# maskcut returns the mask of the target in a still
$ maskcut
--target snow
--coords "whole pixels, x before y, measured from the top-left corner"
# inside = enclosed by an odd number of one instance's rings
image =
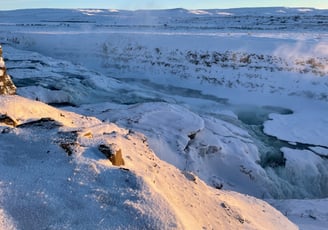
[[[112,228],[133,229],[147,228],[174,229],[207,228],[244,229],[272,229],[279,228],[298,229],[280,213],[261,200],[227,191],[220,191],[210,187],[196,177],[191,180],[174,167],[158,159],[140,136],[110,123],[104,123],[93,118],[55,109],[40,102],[30,100],[17,96],[1,96],[1,115],[5,112],[10,118],[21,122],[17,128],[9,127],[9,132],[1,133],[1,198],[0,203],[7,213],[1,212],[1,218],[5,219],[1,227],[32,229],[38,228],[65,229],[88,229],[96,227],[100,229]],[[126,163],[123,167],[114,167],[95,148],[102,143],[114,143],[122,149]],[[60,141],[74,141],[73,155],[67,156],[59,144]],[[36,118],[49,118],[61,124],[49,129],[50,123],[30,123]],[[70,140],[72,134],[76,134],[76,139]],[[70,123],[76,124],[73,131]],[[57,116],[58,112],[63,116]],[[253,211],[249,212],[251,206]]]
[[[48,144],[63,161],[57,167],[64,172],[58,173],[56,182],[65,177],[74,184],[73,191],[80,196],[93,197],[89,202],[82,198],[81,204],[91,208],[79,214],[91,225],[104,226],[112,221],[115,228],[129,228],[133,217],[137,218],[139,228],[154,224],[160,228],[191,228],[200,227],[231,229],[289,229],[285,221],[280,221],[275,210],[262,212],[259,206],[266,204],[248,195],[267,200],[302,229],[320,229],[328,224],[324,211],[314,218],[307,214],[309,209],[318,214],[320,201],[325,202],[328,194],[327,181],[327,118],[328,56],[327,52],[328,34],[323,28],[327,21],[328,10],[277,7],[215,10],[191,10],[180,9],[149,11],[130,11],[99,9],[57,10],[51,9],[3,11],[1,15],[0,37],[8,71],[18,86],[18,94],[39,102],[17,97],[1,98],[0,112],[16,119],[18,127],[2,126],[2,131],[14,144],[5,149],[11,149],[21,141],[28,147],[28,136],[36,146],[39,140],[46,144],[29,150],[36,159]],[[70,166],[63,163],[67,157],[60,147],[45,138],[53,135],[55,139],[66,139],[58,133],[78,130],[77,143]],[[114,166],[98,151],[97,146],[104,143],[118,145],[122,150],[128,173]],[[112,196],[122,198],[110,213],[117,212],[128,220],[124,223],[105,215],[111,205],[99,201]],[[51,118],[59,123],[44,125],[57,128],[52,131],[40,131],[41,127],[23,128],[25,123],[43,118]],[[1,214],[12,228],[19,228],[27,218],[16,216],[5,206]],[[15,184],[5,186],[3,191],[10,187],[5,196],[9,207],[10,191],[18,190],[16,198],[25,193]],[[52,220],[64,218],[67,224],[52,228],[71,228],[70,219],[78,221],[80,217],[64,217],[57,213]],[[137,189],[116,180],[126,177],[140,185]],[[68,175],[76,166],[85,172],[77,179]],[[116,178],[115,182],[102,179],[101,185],[89,175]],[[55,201],[58,194],[46,189],[45,194]],[[42,102],[65,108],[68,112],[42,104]],[[65,202],[76,204],[76,198],[68,197]],[[29,160],[25,153],[18,150],[25,162]],[[45,189],[48,185],[43,180],[38,188]],[[36,166],[27,173],[34,175],[38,170]],[[27,199],[34,207],[43,204]],[[55,203],[50,209],[59,209],[61,205]],[[130,215],[118,210],[128,208]],[[24,180],[31,181],[23,177],[19,183],[25,184]],[[34,224],[46,225],[46,220]],[[65,206],[69,214],[74,211]],[[96,214],[88,218],[87,212]],[[30,187],[31,194],[35,194],[34,188]],[[296,208],[289,211],[289,204]],[[46,168],[54,168],[49,162]],[[264,218],[257,216],[269,214]],[[53,156],[48,161],[55,161]]]
[[[270,115],[270,119],[264,123],[264,130],[267,134],[276,136],[280,139],[292,142],[296,142],[301,143],[318,145],[319,146],[328,147],[328,137],[323,133],[328,133],[328,111],[325,105],[323,103],[323,108],[318,109],[316,113],[313,113],[313,110],[302,110],[302,112],[296,112],[290,115],[272,114]]]
[[[323,230],[327,228],[327,220],[328,216],[327,209],[327,205],[328,199],[314,199],[312,200],[274,200],[276,201],[271,200],[270,203],[277,207],[289,218],[295,222],[299,223],[300,230]]]
[[[234,13],[224,12],[219,12],[216,14],[226,16],[232,16],[233,14]]]
[[[71,128],[82,126],[94,125],[100,122],[95,119],[91,118],[85,119],[80,119],[79,123],[77,123],[74,120],[75,115],[68,112],[63,112],[53,107],[45,105],[41,107],[43,104],[42,102],[34,102],[34,106],[31,106],[31,102],[30,100],[14,96],[12,97],[2,97],[0,103],[0,113],[10,117],[19,125],[29,122],[35,121],[41,118],[51,118],[57,121],[61,124]]]
[[[209,14],[210,16],[211,13],[204,10],[190,10],[189,13],[199,15],[208,15]]]

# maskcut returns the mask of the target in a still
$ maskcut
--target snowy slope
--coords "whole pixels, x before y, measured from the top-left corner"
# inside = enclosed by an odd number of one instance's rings
[[[110,123],[104,123],[96,119],[56,109],[42,103],[15,96],[0,96],[1,130],[1,201],[1,217],[4,221],[0,228],[13,229],[34,229],[38,228],[59,229],[118,229],[229,229],[298,229],[280,213],[264,202],[251,197],[231,192],[217,190],[208,186],[190,172],[182,172],[170,165],[158,159],[149,147],[143,135],[119,127]],[[97,148],[101,145],[115,145],[122,150],[125,165],[120,167],[113,166]],[[68,156],[65,152],[64,144],[69,145],[72,153]],[[9,119],[18,122],[13,126],[9,124]],[[5,114],[7,119],[2,119]]]

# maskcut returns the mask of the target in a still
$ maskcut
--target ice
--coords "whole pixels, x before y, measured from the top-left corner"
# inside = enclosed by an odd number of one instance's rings
[[[328,140],[327,136],[322,134],[328,133],[328,126],[324,125],[328,123],[327,115],[328,116],[326,105],[322,103],[322,107],[315,110],[311,110],[311,105],[307,106],[308,110],[303,110],[299,112],[298,111],[288,115],[274,114],[270,114],[270,120],[266,121],[264,125],[264,132],[270,135],[276,136],[280,139],[288,141],[316,145],[320,146],[327,147]]]
[[[308,191],[313,191],[313,196],[319,198],[325,198],[328,191],[328,182],[327,177],[323,176],[328,173],[328,169],[326,165],[326,160],[312,152],[307,150],[295,150],[287,148],[282,148],[286,162],[286,168],[285,177],[288,178],[289,184],[286,184],[286,186],[297,186],[300,190],[300,194],[305,193]],[[307,195],[306,197],[311,197],[311,195]]]

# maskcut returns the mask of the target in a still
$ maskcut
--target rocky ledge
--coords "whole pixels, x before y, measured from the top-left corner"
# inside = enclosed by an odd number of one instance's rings
[[[6,94],[8,95],[12,95],[16,94],[16,88],[10,77],[6,72],[6,69],[4,60],[2,56],[2,48],[0,44],[0,95]]]

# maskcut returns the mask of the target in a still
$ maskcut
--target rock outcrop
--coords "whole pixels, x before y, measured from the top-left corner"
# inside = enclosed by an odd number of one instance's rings
[[[122,156],[122,152],[120,148],[115,144],[103,145],[103,144],[98,147],[98,150],[101,152],[111,161],[112,165],[119,166],[120,166],[125,164],[124,160]]]
[[[5,63],[2,56],[2,48],[0,44],[0,95],[7,94],[11,95],[16,94],[16,88],[10,77],[6,72],[6,70]]]

